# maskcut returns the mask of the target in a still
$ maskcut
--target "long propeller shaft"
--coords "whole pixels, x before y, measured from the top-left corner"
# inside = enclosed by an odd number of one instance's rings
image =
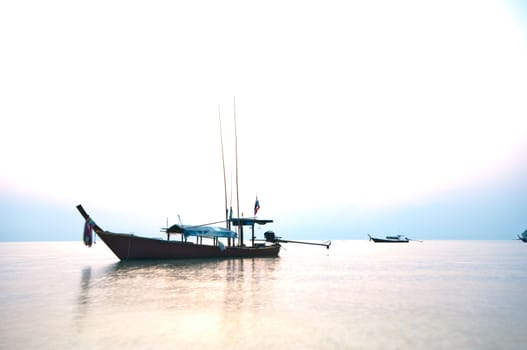
[[[310,245],[325,246],[328,250],[330,246],[331,245],[331,241],[330,241],[326,243],[321,243],[305,242],[299,241],[285,240],[277,239],[276,242],[285,243],[290,243],[303,244]]]

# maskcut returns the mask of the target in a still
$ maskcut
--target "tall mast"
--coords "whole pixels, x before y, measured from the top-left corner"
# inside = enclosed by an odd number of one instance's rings
[[[241,247],[243,244],[243,233],[241,224],[240,220],[239,199],[239,192],[238,171],[238,148],[237,129],[236,114],[236,110],[235,97],[233,97],[234,115],[235,137],[235,149],[236,171],[236,180],[237,210],[238,226],[239,242],[238,242]]]
[[[233,214],[232,204],[233,198],[233,180],[232,171],[230,174],[230,194],[229,213],[229,219],[231,219]],[[229,231],[231,228],[231,220],[229,220]]]
[[[226,175],[225,168],[224,149],[222,133],[222,125],[221,120],[220,105],[218,105],[219,126],[220,130],[221,153],[222,155],[223,172],[224,186],[224,192],[226,223],[226,227],[229,228],[228,216],[227,197]]]

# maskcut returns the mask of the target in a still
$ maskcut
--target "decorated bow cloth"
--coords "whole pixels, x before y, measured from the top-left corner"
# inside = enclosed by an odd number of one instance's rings
[[[83,236],[83,240],[86,246],[91,247],[93,242],[94,242],[93,235],[93,229],[96,225],[94,221],[89,217],[88,217],[85,222]]]

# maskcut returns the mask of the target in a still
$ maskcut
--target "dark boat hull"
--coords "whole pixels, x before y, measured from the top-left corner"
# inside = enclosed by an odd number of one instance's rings
[[[267,257],[277,257],[280,249],[280,244],[275,244],[267,246],[253,247],[226,247],[222,250],[219,246],[197,244],[186,242],[174,241],[143,237],[127,234],[114,233],[106,231],[98,231],[97,234],[120,260],[143,259],[192,259],[215,258],[244,258]]]
[[[376,238],[371,236],[368,236],[371,238],[369,239],[373,241],[376,243],[407,243],[410,241],[407,239],[403,240],[389,239]]]
[[[407,243],[410,241],[404,240],[390,240],[384,239],[372,238],[372,240],[376,243]]]

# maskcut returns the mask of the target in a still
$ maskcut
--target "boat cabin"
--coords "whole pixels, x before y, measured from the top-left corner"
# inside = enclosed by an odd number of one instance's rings
[[[255,233],[254,229],[255,225],[264,225],[268,223],[273,223],[273,220],[266,219],[248,218],[231,218],[229,221],[229,226],[237,226],[240,238],[239,243],[240,246],[244,246],[244,232],[243,230],[244,226],[249,226],[251,229],[251,246],[255,248]]]
[[[167,234],[167,240],[170,240],[170,236],[173,234],[177,234],[181,235],[181,241],[187,242],[189,237],[196,237],[196,244],[203,244],[203,238],[208,238],[213,240],[213,245],[221,245],[220,238],[228,238],[228,246],[245,246],[244,239],[244,227],[247,226],[251,228],[251,246],[255,248],[255,233],[254,229],[255,225],[263,225],[274,222],[272,221],[274,220],[250,218],[231,218],[228,222],[228,228],[224,228],[205,225],[186,225],[176,224],[161,230]],[[238,227],[238,233],[230,229],[234,226]],[[238,239],[238,244],[236,244],[236,239]]]

